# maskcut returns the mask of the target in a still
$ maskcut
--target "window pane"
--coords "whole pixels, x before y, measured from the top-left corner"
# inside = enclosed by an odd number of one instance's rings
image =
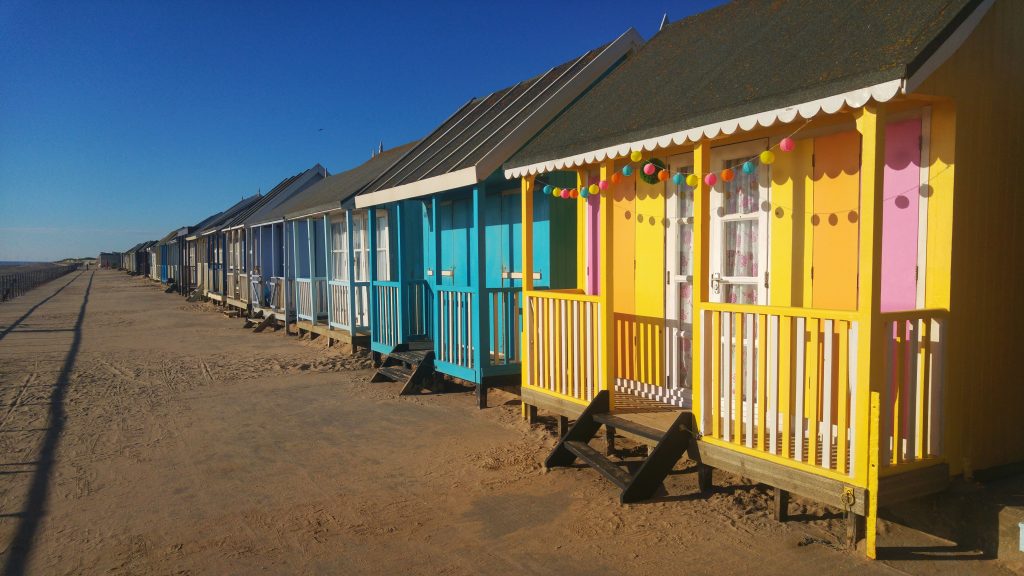
[[[726,215],[755,213],[759,207],[759,187],[757,179],[759,160],[756,158],[751,160],[743,159],[735,159],[726,162],[726,167],[733,169],[735,174],[734,179],[730,182],[722,182],[724,195],[723,204]],[[743,162],[751,162],[754,167],[753,173],[747,174],[742,170]]]
[[[724,231],[725,259],[723,274],[728,277],[756,277],[759,273],[758,252],[758,238],[759,224],[757,220],[744,220],[742,221],[728,221],[724,223]]]
[[[748,284],[725,284],[723,289],[724,291],[724,301],[728,303],[741,304],[757,304],[757,289],[756,285]]]

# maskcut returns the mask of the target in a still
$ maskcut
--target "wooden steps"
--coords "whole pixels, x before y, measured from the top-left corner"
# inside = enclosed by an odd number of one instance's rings
[[[384,359],[377,371],[371,379],[371,382],[405,382],[399,395],[404,395],[418,393],[431,388],[434,371],[434,361],[433,341],[417,341],[396,346]]]
[[[690,411],[681,411],[666,429],[662,430],[626,419],[610,412],[608,391],[600,391],[561,439],[544,463],[546,469],[570,466],[578,459],[597,471],[620,489],[620,503],[637,502],[651,498],[678,461],[696,444],[692,435],[693,417]],[[657,442],[635,473],[631,474],[622,468],[621,464],[608,458],[589,445],[589,441],[594,437],[602,426],[627,432]],[[710,474],[698,474],[702,492],[710,488]],[[703,465],[698,464],[698,471],[702,472]]]

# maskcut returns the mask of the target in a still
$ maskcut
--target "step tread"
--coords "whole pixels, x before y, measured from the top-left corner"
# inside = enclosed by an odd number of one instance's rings
[[[666,431],[657,429],[643,424],[631,421],[613,414],[603,413],[593,415],[595,421],[610,427],[629,432],[638,436],[655,441],[660,441],[663,437]]]
[[[412,341],[407,343],[408,351],[418,351],[422,350],[431,351],[434,349],[434,345],[433,341],[425,340],[419,341]]]
[[[427,357],[430,352],[425,350],[421,351],[418,350],[414,351],[401,351],[393,352],[387,356],[409,364],[420,364],[426,361]]]
[[[565,441],[564,444],[567,449],[600,473],[623,491],[630,484],[632,477],[624,470],[588,444],[580,441]]]
[[[405,381],[413,374],[412,370],[399,366],[386,366],[378,369],[378,374],[385,376],[396,382]]]

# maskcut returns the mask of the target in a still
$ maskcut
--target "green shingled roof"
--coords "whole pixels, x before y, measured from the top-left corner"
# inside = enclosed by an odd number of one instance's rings
[[[914,72],[979,4],[979,0],[738,0],[669,24],[505,163],[506,169],[557,159],[807,102],[907,77]]]

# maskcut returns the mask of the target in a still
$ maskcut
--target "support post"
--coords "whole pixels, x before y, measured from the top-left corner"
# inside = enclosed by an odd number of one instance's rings
[[[861,205],[859,242],[858,331],[861,340],[858,346],[856,394],[857,402],[856,464],[854,469],[856,478],[867,486],[868,510],[866,521],[867,555],[874,559],[876,555],[875,537],[877,519],[879,434],[878,429],[878,394],[885,379],[884,344],[880,314],[883,198],[885,162],[885,134],[886,112],[883,104],[871,103],[855,112],[857,130],[861,135]]]
[[[703,340],[703,305],[708,302],[709,269],[709,227],[710,187],[704,182],[704,176],[710,172],[710,143],[706,140],[701,140],[693,149],[694,172],[699,182],[694,192],[693,267],[692,301],[693,309],[692,323],[693,335],[691,350],[693,373],[691,380],[692,384],[692,404],[696,431],[700,432],[708,417],[703,408],[707,402],[701,396],[704,373],[708,368],[702,365],[705,344]]]
[[[532,385],[533,366],[531,353],[533,336],[529,322],[530,316],[528,308],[529,303],[525,295],[534,289],[534,204],[534,177],[525,175],[521,180],[521,257],[523,270],[522,279],[522,288],[524,296],[521,301],[523,306],[522,332],[520,336],[520,347],[522,358],[521,383],[525,385]],[[532,418],[536,420],[536,407],[531,407],[533,411]],[[532,422],[528,413],[525,413],[528,421]],[[524,410],[528,410],[525,403]]]
[[[568,417],[559,414],[557,423],[558,427],[558,437],[561,438],[565,437],[569,430],[569,421]]]
[[[367,209],[367,224],[368,278],[369,304],[370,309],[368,314],[371,331],[371,342],[379,342],[379,324],[380,320],[377,307],[375,283],[377,278],[376,237],[376,207],[371,207]]]
[[[600,234],[600,281],[599,300],[601,308],[600,333],[602,389],[607,390],[609,395],[609,410],[613,410],[615,405],[615,387],[616,373],[613,282],[614,273],[612,251],[613,227],[613,190],[610,189],[600,194]],[[600,178],[609,182],[614,171],[614,162],[609,160],[600,165]]]
[[[333,239],[330,218],[326,212],[323,216],[324,234],[324,246],[325,272],[325,283],[327,310],[327,327],[329,331],[331,327],[333,307],[333,295],[329,283],[333,279],[334,273],[333,250]],[[332,340],[329,336],[328,341],[329,346]]]
[[[439,218],[438,214],[439,200],[437,193],[431,197],[431,210],[429,244],[429,264],[432,275],[428,278],[432,296],[432,336],[435,358],[440,358],[442,342],[440,340],[440,298],[438,292],[441,282],[440,266],[441,250],[441,236],[438,226]]]
[[[356,279],[354,273],[354,242],[353,215],[352,210],[345,210],[345,216],[347,235],[346,233],[345,260],[345,265],[347,268],[348,289],[349,331],[353,338],[353,352],[356,332]]]
[[[398,322],[398,333],[399,343],[406,343],[408,339],[407,329],[410,323],[406,315],[411,314],[411,309],[407,304],[406,299],[408,292],[406,288],[406,274],[405,270],[403,232],[405,208],[403,201],[396,203],[394,210],[395,217],[394,222],[389,224],[389,234],[393,229],[394,247],[389,243],[389,252],[388,257],[394,259],[396,263],[396,278],[397,286],[398,308],[395,312]]]
[[[471,342],[474,369],[478,380],[476,389],[479,409],[487,406],[487,389],[484,376],[485,368],[485,360],[489,355],[489,344],[488,331],[489,327],[488,308],[484,301],[486,294],[486,222],[485,218],[486,188],[484,183],[479,183],[473,190],[473,225],[470,246],[470,261],[473,268],[470,280],[473,298],[472,307],[473,338]]]
[[[781,522],[786,522],[788,519],[789,492],[778,488],[774,488],[774,501],[773,514],[776,521]]]
[[[315,277],[315,221],[311,218],[306,218],[307,236],[307,258],[309,270],[310,294],[310,324],[315,326],[319,311],[317,308],[318,297],[317,297]],[[310,336],[312,340],[312,332]]]

